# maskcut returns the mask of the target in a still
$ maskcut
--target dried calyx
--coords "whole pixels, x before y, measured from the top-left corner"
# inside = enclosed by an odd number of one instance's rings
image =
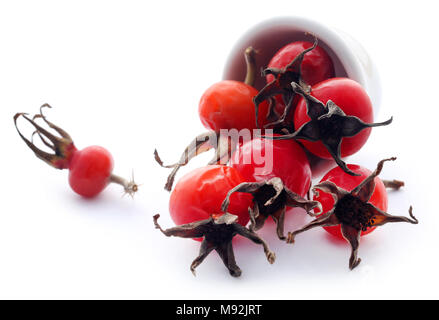
[[[232,276],[237,277],[241,276],[241,270],[236,263],[232,243],[233,236],[240,235],[249,239],[255,243],[262,245],[267,259],[270,264],[274,263],[275,259],[275,254],[269,248],[265,241],[261,238],[253,231],[237,223],[237,216],[229,213],[224,213],[223,215],[212,217],[208,219],[178,226],[164,230],[160,226],[157,221],[160,216],[159,214],[153,216],[155,227],[168,237],[175,236],[185,238],[203,238],[198,256],[191,264],[190,269],[195,276],[195,268],[199,266],[212,250],[216,251],[229,271]]]
[[[343,237],[351,244],[351,255],[349,261],[349,268],[353,269],[360,263],[361,259],[357,257],[361,232],[365,230],[369,227],[375,227],[383,225],[389,222],[405,222],[417,225],[418,221],[414,216],[412,212],[412,207],[408,208],[410,217],[398,216],[394,216],[387,213],[372,205],[369,201],[375,189],[375,184],[374,180],[380,173],[385,162],[396,160],[396,158],[389,158],[379,162],[375,171],[350,192],[341,188],[329,181],[325,181],[313,187],[313,192],[318,195],[318,190],[331,194],[335,202],[333,209],[318,217],[302,228],[288,233],[287,242],[293,243],[296,235],[303,232],[316,227],[320,227],[340,225]],[[402,186],[400,181],[395,185],[397,189]],[[388,187],[393,187],[392,184],[387,184]]]
[[[330,100],[325,104],[309,94],[299,84],[292,82],[291,86],[295,92],[303,96],[306,102],[307,107],[307,111],[310,121],[304,124],[293,133],[280,136],[264,136],[264,138],[276,140],[293,139],[301,139],[311,141],[321,141],[337,164],[341,168],[347,173],[354,176],[358,175],[348,168],[346,164],[341,158],[341,145],[343,137],[350,137],[354,136],[364,129],[374,127],[384,126],[390,124],[394,118],[378,123],[366,123],[357,117],[346,115],[340,107]]]
[[[26,113],[17,113],[14,117],[15,126],[20,136],[37,157],[53,167],[59,169],[66,169],[69,167],[70,161],[76,149],[70,135],[65,131],[47,120],[43,113],[43,108],[51,108],[49,104],[45,104],[40,107],[40,114],[35,115],[31,120]],[[22,117],[32,124],[36,129],[32,135],[31,141],[29,140],[19,131],[17,124],[17,119]],[[51,149],[55,153],[49,153],[38,148],[33,142],[33,137],[37,134],[45,146]],[[59,137],[53,134],[34,121],[40,117],[49,127],[57,132],[61,136]]]
[[[31,118],[25,113],[17,113],[14,117],[14,124],[20,136],[26,144],[34,153],[37,157],[56,169],[69,169],[71,161],[74,155],[78,151],[74,144],[72,139],[66,131],[49,121],[43,113],[43,108],[53,108],[48,104],[43,104],[40,108],[40,113],[35,115]],[[123,186],[125,194],[132,196],[137,192],[138,186],[134,181],[134,177],[129,181],[123,178],[113,174],[111,174],[109,178],[110,182],[119,184]],[[17,122],[20,117],[26,119],[35,129],[30,140],[25,137],[18,128]],[[35,145],[33,139],[36,134],[39,137],[44,145],[53,151],[53,153],[46,152]],[[49,128],[54,130],[59,136],[52,133],[40,125],[34,120],[42,119]]]
[[[257,128],[259,127],[258,120],[259,106],[263,101],[268,100],[270,103],[270,108],[269,113],[271,119],[275,118],[276,120],[266,125],[265,127],[276,127],[283,124],[290,113],[295,111],[293,109],[293,100],[296,94],[296,93],[291,87],[292,82],[299,84],[304,90],[309,91],[311,87],[303,81],[301,73],[301,67],[305,54],[317,47],[318,40],[314,35],[314,42],[312,46],[304,50],[285,67],[281,69],[277,68],[267,68],[263,70],[263,77],[270,74],[274,76],[273,80],[265,85],[253,99],[255,105],[256,121]],[[281,95],[285,106],[283,114],[274,117],[275,113],[273,109],[273,102],[272,98],[277,95]]]
[[[284,220],[287,207],[300,207],[306,210],[308,214],[313,215],[321,213],[321,204],[317,201],[307,200],[290,190],[285,186],[280,178],[277,177],[261,182],[250,182],[242,183],[229,191],[222,205],[222,211],[226,213],[230,202],[230,196],[235,192],[251,193],[253,197],[253,208],[249,208],[250,220],[250,230],[258,230],[263,227],[266,220],[270,215],[276,224],[277,234],[280,240],[285,240],[284,231]],[[320,211],[315,214],[310,211],[317,207]]]

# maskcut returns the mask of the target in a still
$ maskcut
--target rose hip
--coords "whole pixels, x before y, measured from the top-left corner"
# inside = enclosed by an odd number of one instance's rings
[[[69,169],[69,183],[72,189],[81,196],[88,197],[93,197],[100,193],[110,182],[113,182],[122,185],[126,193],[132,196],[139,189],[134,180],[128,181],[112,173],[113,167],[113,159],[110,153],[104,148],[97,146],[93,146],[80,150],[76,148],[70,135],[65,131],[51,122],[49,122],[42,112],[43,108],[52,108],[47,104],[43,104],[40,109],[40,113],[36,115],[31,119],[24,113],[17,113],[14,117],[14,122],[19,135],[36,156],[51,166],[57,169]],[[30,141],[20,131],[17,126],[17,121],[20,117],[24,118],[36,128]],[[54,152],[50,153],[38,148],[33,142],[34,135],[38,135],[44,145]],[[35,119],[42,119],[49,128],[55,131],[58,135],[52,133],[37,123]]]

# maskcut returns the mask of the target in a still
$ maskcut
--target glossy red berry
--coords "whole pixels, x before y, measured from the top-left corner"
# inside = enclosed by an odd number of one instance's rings
[[[198,155],[211,149],[215,149],[215,155],[208,163],[209,165],[216,164],[227,164],[230,156],[240,141],[240,136],[244,135],[248,136],[254,134],[252,130],[258,128],[257,119],[259,123],[265,125],[269,116],[268,111],[269,109],[268,102],[261,102],[261,111],[257,117],[253,101],[258,92],[253,86],[256,75],[256,62],[255,58],[256,50],[249,46],[244,53],[247,69],[246,75],[244,81],[226,80],[216,83],[206,90],[202,96],[199,103],[199,113],[200,119],[203,124],[209,131],[198,135],[185,149],[178,162],[165,165],[156,149],[154,152],[155,159],[160,166],[173,169],[168,177],[164,188],[168,191],[171,190],[177,173],[180,168],[188,164],[191,159]]]
[[[176,225],[185,224],[207,219],[212,216],[218,216],[224,214],[221,210],[221,205],[230,190],[239,184],[245,181],[236,169],[227,166],[217,165],[210,165],[193,170],[188,173],[178,180],[171,194],[169,204],[169,210],[172,218]],[[237,193],[231,196],[228,212],[238,216],[238,223],[244,226],[248,223],[249,219],[248,209],[251,205],[251,197],[249,194]]]
[[[322,47],[317,46],[312,50],[307,52],[301,61],[300,68],[300,76],[305,85],[311,86],[330,78],[333,78],[335,74],[334,70],[334,66],[331,58]],[[303,41],[297,41],[288,44],[283,47],[273,56],[268,65],[268,69],[283,69],[298,57],[302,53],[313,46],[313,42]],[[280,94],[275,96],[276,103],[275,107],[276,113],[283,114],[285,110],[285,103],[284,98]],[[290,112],[285,120],[287,124],[293,121],[294,113]],[[292,102],[291,101],[293,111],[301,96],[295,96]],[[276,78],[271,74],[266,74],[266,82],[269,83],[271,82]]]
[[[110,182],[110,178],[113,168],[113,159],[110,153],[102,147],[98,146],[91,146],[75,152],[70,162],[69,173],[69,183],[72,189],[77,193],[85,197],[93,197],[100,193]]]
[[[372,103],[368,95],[361,85],[355,81],[347,78],[332,78],[319,83],[313,86],[311,90],[311,95],[320,101],[325,104],[330,100],[336,104],[348,116],[354,116],[366,123],[373,123],[373,110]],[[367,140],[371,132],[371,128],[366,128],[352,137],[344,137],[341,143],[341,157],[345,157],[353,154],[360,150]],[[301,140],[306,149],[319,157],[327,159],[331,159],[332,157],[328,150],[321,141],[315,141]],[[298,104],[295,112],[294,123],[296,130],[309,121],[311,120],[307,113],[307,107],[306,100],[302,98]]]
[[[244,52],[244,57],[246,62],[247,70],[244,81],[224,80],[214,84],[204,92],[199,103],[199,112],[200,120],[206,128],[218,132],[222,129],[235,129],[239,130],[256,128],[256,120],[253,99],[259,92],[253,86],[257,71],[255,55],[256,55],[256,50],[249,46]],[[258,123],[265,125],[267,122],[268,103],[266,102],[261,105],[261,111],[258,116]]]
[[[244,143],[238,148],[232,156],[230,165],[238,171],[244,178],[248,182],[261,182],[276,177],[280,178],[286,187],[295,193],[303,197],[308,192],[311,182],[311,171],[308,159],[303,149],[298,143],[293,140],[271,140],[260,138],[256,138]]]
[[[199,112],[200,120],[206,128],[217,132],[222,129],[255,129],[256,125],[253,99],[258,92],[255,88],[243,82],[231,80],[224,80],[213,85],[205,91],[199,102]],[[258,117],[259,124],[264,125],[267,123],[266,116],[268,109],[268,103],[265,102],[260,105],[261,110]]]
[[[321,46],[316,46],[314,49],[306,53],[301,64],[301,74],[303,81],[307,84],[312,86],[324,80],[334,77],[334,66],[332,60],[325,50]],[[296,41],[286,45],[276,52],[268,64],[268,68],[278,68],[280,69],[285,67],[301,53],[305,50],[313,46],[313,42],[303,41]],[[272,81],[274,79],[273,75],[266,75],[267,83]]]

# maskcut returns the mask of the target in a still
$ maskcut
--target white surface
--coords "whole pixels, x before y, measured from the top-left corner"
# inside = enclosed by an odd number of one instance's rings
[[[438,85],[438,44],[434,36],[439,26],[433,1],[391,3],[371,0],[362,6],[352,1],[316,1],[307,1],[231,2],[212,3],[182,2],[167,3],[136,1],[5,1],[0,3],[0,97],[2,156],[0,227],[0,298],[124,298],[146,299],[239,298],[244,299],[363,298],[438,298],[438,253],[436,191],[437,171],[436,150],[438,105],[434,95]],[[362,262],[353,272],[348,270],[349,246],[343,242],[333,242],[320,228],[298,236],[295,246],[288,246],[274,238],[272,224],[262,231],[277,256],[275,265],[268,264],[260,247],[246,241],[237,241],[235,253],[243,273],[240,279],[230,277],[216,254],[212,253],[198,269],[197,278],[191,274],[188,267],[197,254],[199,244],[191,240],[165,237],[153,228],[152,215],[160,212],[162,226],[170,227],[172,222],[167,213],[168,194],[162,187],[169,170],[159,168],[152,155],[155,146],[168,162],[178,159],[183,146],[204,129],[197,116],[198,100],[205,89],[221,78],[226,57],[237,39],[251,26],[270,17],[289,14],[305,16],[346,31],[363,45],[376,63],[382,80],[383,98],[378,122],[394,115],[392,126],[374,129],[366,146],[348,161],[374,168],[378,159],[398,155],[398,160],[385,166],[381,177],[406,180],[406,189],[389,195],[389,213],[406,215],[410,203],[421,224],[388,224],[363,239],[359,251]],[[134,201],[127,197],[121,199],[119,186],[111,186],[98,198],[86,201],[75,195],[67,184],[67,172],[56,171],[35,158],[16,134],[12,119],[14,113],[20,111],[35,113],[40,105],[47,102],[53,105],[47,116],[71,134],[79,148],[94,144],[102,145],[113,153],[116,174],[129,176],[133,168],[138,182],[143,184]],[[287,221],[287,229],[303,224],[307,219],[301,213]],[[211,156],[206,154],[178,175],[200,165]]]

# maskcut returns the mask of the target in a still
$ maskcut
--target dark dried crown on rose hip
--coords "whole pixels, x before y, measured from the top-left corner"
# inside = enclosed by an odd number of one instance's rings
[[[185,238],[203,238],[198,256],[191,264],[190,269],[195,276],[195,268],[199,266],[208,255],[214,250],[216,251],[229,271],[232,276],[237,277],[241,276],[241,269],[237,266],[232,245],[232,240],[234,236],[239,235],[249,239],[254,242],[263,246],[267,259],[270,264],[274,263],[275,259],[275,254],[269,248],[266,242],[258,235],[253,231],[237,223],[237,216],[229,213],[225,213],[217,217],[211,217],[208,219],[178,226],[164,230],[160,226],[157,221],[160,216],[158,213],[153,217],[155,226],[158,229],[165,235],[169,237],[174,236]]]
[[[394,216],[387,213],[372,205],[369,201],[375,189],[375,183],[374,179],[379,175],[386,161],[393,161],[397,158],[389,158],[379,162],[375,171],[350,192],[346,191],[330,181],[325,181],[313,187],[313,192],[318,196],[318,190],[331,194],[335,202],[333,209],[322,215],[300,229],[288,233],[287,242],[293,243],[296,235],[316,227],[323,227],[340,225],[343,237],[351,244],[351,255],[349,261],[349,268],[353,269],[360,263],[361,259],[357,258],[357,254],[360,242],[361,232],[370,227],[375,227],[383,225],[390,222],[405,222],[417,225],[418,221],[414,216],[412,212],[412,208],[410,205],[409,212],[410,218],[402,216]],[[398,183],[385,185],[391,187],[395,186],[397,189],[404,184],[398,181]]]
[[[26,113],[17,113],[14,117],[14,124],[21,138],[35,154],[39,158],[51,166],[60,169],[67,169],[69,161],[73,153],[76,149],[72,140],[69,134],[61,128],[50,122],[47,119],[43,114],[43,108],[51,108],[50,104],[45,104],[40,107],[40,113],[33,116],[32,120]],[[17,119],[22,117],[32,124],[37,129],[33,132],[31,140],[29,140],[19,131],[17,124]],[[33,142],[33,138],[35,134],[37,134],[46,147],[51,149],[55,153],[49,153],[38,148]],[[59,137],[53,134],[35,122],[35,120],[41,118],[49,127],[57,132],[61,136]]]
[[[304,124],[293,133],[280,136],[264,136],[264,138],[276,140],[293,139],[301,139],[311,141],[321,141],[337,164],[341,168],[347,173],[351,175],[358,175],[348,168],[346,164],[341,158],[341,146],[343,137],[350,137],[354,136],[366,128],[378,127],[387,125],[392,122],[393,117],[386,121],[378,123],[366,123],[357,117],[346,115],[340,107],[329,99],[326,105],[305,91],[301,86],[296,83],[290,83],[293,90],[304,97],[307,107],[307,113],[311,120]]]
[[[14,124],[21,138],[37,157],[56,169],[69,169],[70,162],[74,154],[77,150],[70,135],[63,129],[49,121],[43,113],[43,108],[53,108],[48,104],[43,104],[40,108],[40,113],[33,116],[31,120],[26,113],[18,113],[14,115]],[[128,194],[132,197],[138,190],[138,185],[134,182],[134,173],[130,181],[111,173],[109,181],[123,186],[124,190],[124,194]],[[22,117],[32,124],[35,129],[30,140],[25,137],[18,128],[17,121],[20,117]],[[38,135],[44,145],[54,152],[50,153],[38,148],[33,141],[34,135]],[[34,120],[42,119],[49,128],[53,130],[60,135],[58,136],[52,133],[48,130],[41,126]]]
[[[318,40],[314,35],[314,42],[312,46],[304,50],[293,59],[288,65],[281,69],[277,68],[267,68],[263,70],[263,77],[270,74],[274,76],[274,79],[263,87],[253,99],[255,106],[256,122],[256,126],[259,127],[258,121],[259,105],[264,101],[268,100],[270,103],[270,109],[273,109],[273,101],[270,99],[277,95],[281,95],[285,105],[284,113],[273,122],[266,125],[266,127],[276,126],[284,122],[287,117],[292,110],[292,105],[296,92],[291,87],[292,82],[298,83],[302,87],[309,92],[310,88],[303,80],[301,73],[301,67],[305,54],[314,49],[317,46]]]
[[[313,215],[310,211],[317,207],[320,209],[317,214],[321,212],[321,204],[317,201],[307,200],[290,190],[285,186],[280,178],[276,177],[262,182],[245,182],[238,185],[229,191],[223,203],[221,208],[223,212],[227,212],[230,201],[230,197],[233,193],[238,192],[250,193],[253,197],[253,208],[249,208],[250,220],[250,230],[258,230],[262,228],[267,218],[271,216],[276,224],[276,230],[278,237],[282,240],[287,239],[284,235],[284,220],[287,207],[300,207],[306,210],[308,214]]]

